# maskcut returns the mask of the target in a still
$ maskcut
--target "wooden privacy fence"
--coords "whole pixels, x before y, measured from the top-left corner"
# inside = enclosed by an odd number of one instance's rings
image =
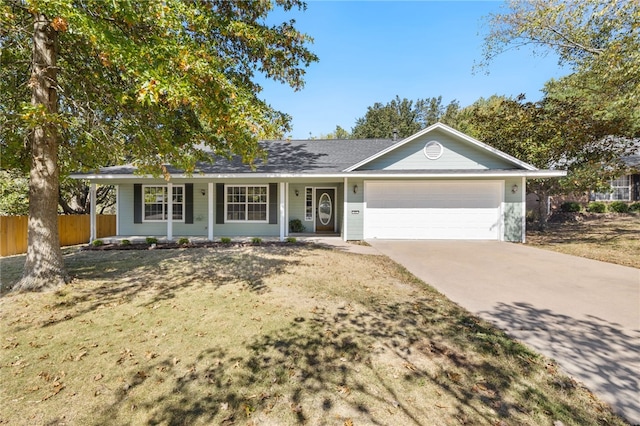
[[[27,247],[27,228],[28,216],[2,216],[0,219],[0,256],[5,256],[26,253]],[[90,215],[58,215],[58,221],[60,240],[60,245],[63,246],[88,243],[90,238]],[[116,215],[96,215],[96,228],[97,238],[116,235]]]

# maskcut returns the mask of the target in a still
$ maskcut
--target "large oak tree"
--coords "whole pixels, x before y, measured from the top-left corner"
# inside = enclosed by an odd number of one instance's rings
[[[0,0],[0,144],[3,167],[29,171],[29,204],[28,247],[23,278],[15,288],[33,290],[57,287],[68,280],[58,242],[57,221],[59,177],[73,170],[92,169],[122,158],[134,162],[142,173],[163,174],[163,164],[171,163],[189,172],[194,170],[196,161],[206,157],[205,147],[220,155],[240,155],[247,163],[262,155],[257,140],[279,137],[289,129],[290,116],[274,109],[258,95],[262,89],[256,82],[260,74],[298,89],[303,86],[304,68],[318,59],[307,47],[312,39],[296,30],[293,20],[276,25],[268,23],[270,12],[277,7],[287,10],[306,7],[300,0],[233,2],[225,0],[115,0]]]

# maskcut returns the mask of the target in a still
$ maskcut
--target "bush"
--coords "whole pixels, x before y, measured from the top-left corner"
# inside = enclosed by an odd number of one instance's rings
[[[606,206],[604,203],[600,202],[591,202],[587,207],[587,211],[591,213],[604,213],[606,210]]]
[[[105,243],[101,240],[97,239],[95,240],[91,243],[94,247],[98,247],[103,245]]]
[[[231,242],[231,238],[227,237],[221,237],[220,241],[221,241],[222,244],[230,244]]]
[[[293,219],[289,221],[290,228],[290,232],[301,233],[299,232],[304,232],[305,228],[300,219]]]
[[[130,240],[126,239],[124,239],[119,243],[123,246],[129,246],[131,244]]]
[[[582,206],[577,202],[571,201],[569,202],[565,202],[561,204],[560,209],[563,212],[580,212],[582,208]]]
[[[259,237],[253,237],[251,241],[253,245],[260,245],[262,243],[262,239]]]
[[[624,202],[620,201],[613,201],[609,206],[609,210],[613,212],[622,213],[628,213],[629,211],[629,205]]]
[[[153,244],[157,244],[158,242],[157,238],[153,237],[147,237],[146,239],[146,243],[150,245]]]
[[[296,243],[297,241],[298,240],[294,237],[288,237],[286,240],[287,243]]]
[[[629,211],[632,212],[640,212],[640,202],[638,202],[631,204],[629,207]]]
[[[190,242],[188,238],[184,237],[183,237],[179,239],[178,242],[179,245],[186,245]]]

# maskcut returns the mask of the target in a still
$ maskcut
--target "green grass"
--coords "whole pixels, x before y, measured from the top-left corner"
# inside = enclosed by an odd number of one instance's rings
[[[585,389],[559,373],[554,364],[469,314],[386,258],[351,254],[313,247],[280,245],[140,251],[73,251],[64,256],[75,281],[58,292],[38,294],[7,294],[0,301],[2,345],[0,349],[0,423],[19,424],[418,424],[479,424],[540,425],[561,421],[566,425],[625,424]],[[17,281],[23,256],[0,259],[4,285]]]

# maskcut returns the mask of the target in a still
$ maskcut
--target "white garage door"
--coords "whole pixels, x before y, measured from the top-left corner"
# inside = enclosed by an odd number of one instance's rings
[[[502,184],[498,181],[460,181],[414,182],[365,182],[364,237],[386,239],[472,239],[495,240],[500,239],[501,223]]]

